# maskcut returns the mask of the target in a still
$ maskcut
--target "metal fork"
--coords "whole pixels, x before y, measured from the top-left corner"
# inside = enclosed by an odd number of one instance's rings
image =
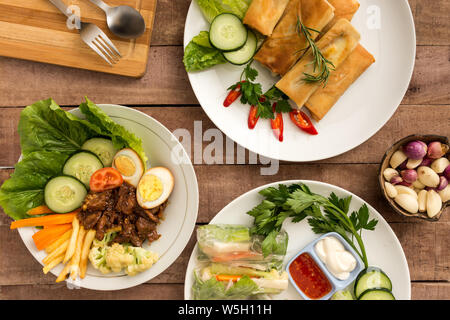
[[[121,55],[117,48],[116,48],[112,42],[100,28],[94,24],[90,23],[85,23],[80,21],[80,28],[78,30],[83,41],[109,64],[112,65],[120,61]],[[64,14],[69,18],[72,13],[64,3],[60,0],[48,0]]]

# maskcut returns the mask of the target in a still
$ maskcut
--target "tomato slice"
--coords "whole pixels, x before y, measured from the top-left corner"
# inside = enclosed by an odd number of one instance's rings
[[[283,120],[282,113],[277,113],[275,112],[276,108],[276,103],[274,103],[272,107],[273,108],[273,112],[276,113],[275,118],[270,120],[272,129],[277,139],[281,142],[283,141],[284,137],[283,138],[284,125]]]
[[[294,110],[290,112],[290,117],[293,123],[302,130],[312,135],[317,135],[318,133],[312,122],[308,116],[303,112],[299,110]]]
[[[90,189],[95,192],[102,192],[108,190],[113,189],[122,185],[123,183],[123,178],[119,171],[115,169],[110,167],[106,167],[98,170],[91,175],[90,184]]]

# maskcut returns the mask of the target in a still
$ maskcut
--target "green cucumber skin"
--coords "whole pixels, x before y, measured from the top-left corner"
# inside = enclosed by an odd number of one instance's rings
[[[110,167],[112,163],[114,157],[118,150],[115,149],[113,145],[111,140],[105,138],[99,137],[95,137],[97,138],[92,138],[84,142],[81,148],[83,151],[87,151],[91,152],[97,156],[100,160],[102,163],[104,167]],[[111,154],[107,160],[103,160],[101,156],[96,153],[95,151],[100,145],[104,145],[102,148],[107,151],[111,151]]]
[[[80,181],[74,177],[73,176],[65,175],[60,175],[50,179],[47,182],[44,188],[44,200],[45,204],[49,207],[49,209],[56,213],[64,214],[65,213],[71,212],[81,206],[88,192],[88,191],[85,185]],[[78,201],[74,203],[77,203],[73,205],[66,210],[62,210],[56,209],[50,201],[48,201],[52,199],[47,199],[47,197],[46,192],[50,192],[48,189],[49,185],[52,181],[54,182],[55,180],[60,178],[67,178],[72,180],[83,188],[83,196],[79,198],[81,199]]]
[[[63,175],[70,176],[71,176],[82,182],[85,185],[88,190],[89,188],[89,182],[88,180],[86,184],[84,181],[81,181],[77,176],[73,175],[77,173],[73,172],[72,168],[67,167],[70,166],[70,162],[77,161],[73,159],[81,154],[88,154],[95,158],[98,162],[98,166],[97,170],[103,168],[103,164],[99,157],[94,153],[90,151],[85,150],[81,150],[71,155],[66,161],[63,167]]]
[[[368,267],[360,272],[357,277],[354,283],[354,294],[357,299],[359,299],[359,297],[357,294],[357,290],[358,284],[361,278],[365,275],[371,272],[378,272],[382,274],[388,280],[390,284],[390,288],[386,288],[384,289],[391,290],[392,290],[392,282],[385,272],[381,269],[377,267]],[[368,289],[364,291],[364,292],[371,289],[371,288]],[[361,296],[363,292],[359,295]]]
[[[228,54],[235,51],[228,52],[222,52],[222,54],[227,62],[231,63],[231,64],[239,66],[247,64],[248,62],[252,60],[257,50],[258,45],[257,40],[257,38],[253,31],[249,30],[248,31],[247,42],[251,36],[250,35],[251,33],[255,40],[255,45],[253,51],[253,53],[249,59],[244,62],[240,63],[236,63],[231,60],[227,55]],[[244,46],[237,50],[236,51],[238,51],[244,47],[248,43],[246,42],[244,45]]]
[[[371,289],[365,290],[360,296],[358,299],[359,300],[396,300],[394,296],[391,291],[385,288],[373,288]],[[388,296],[391,298],[389,299],[364,299],[364,297],[370,294],[377,294],[375,293],[379,293],[387,297]]]
[[[212,20],[211,25],[209,33],[209,39],[210,43],[214,48],[223,52],[229,52],[236,51],[240,49],[246,44],[248,37],[248,30],[242,22],[240,18],[234,14],[232,13],[222,13],[215,17],[213,21]],[[247,31],[245,40],[241,45],[234,48],[228,49],[224,49],[218,46],[212,38],[215,35],[212,35],[212,29],[215,21],[216,22],[216,24],[218,19],[223,18],[224,15],[228,15],[233,16],[240,21],[244,29]]]

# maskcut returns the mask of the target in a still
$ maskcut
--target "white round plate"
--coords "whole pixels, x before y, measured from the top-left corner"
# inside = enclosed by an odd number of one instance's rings
[[[103,275],[89,264],[86,277],[84,279],[73,282],[69,280],[74,286],[97,290],[117,290],[132,287],[148,281],[157,276],[169,267],[179,256],[187,244],[194,229],[197,217],[199,200],[197,179],[191,162],[183,147],[172,133],[160,123],[144,113],[127,107],[115,105],[99,105],[115,122],[123,126],[142,140],[144,149],[149,159],[150,166],[161,166],[166,167],[173,173],[175,180],[175,185],[165,212],[165,218],[158,227],[158,232],[162,237],[149,245],[144,244],[144,248],[157,252],[161,257],[150,269],[135,276],[127,276],[123,273]],[[35,228],[20,228],[19,232],[22,239],[34,258],[40,262],[46,255],[44,251],[38,251],[33,243],[32,236],[36,230]],[[56,276],[60,273],[63,267],[60,265],[51,271]],[[79,109],[73,109],[73,113],[81,118],[84,118]]]
[[[383,217],[372,207],[368,205],[370,218],[375,218],[379,220],[375,230],[371,231],[364,230],[362,236],[368,256],[369,265],[381,268],[391,278],[393,285],[393,293],[397,300],[409,300],[411,296],[410,276],[407,261],[400,243],[395,234]],[[209,223],[238,224],[252,226],[254,218],[245,214],[264,199],[258,192],[263,189],[280,184],[304,183],[309,186],[312,192],[326,196],[333,192],[340,197],[352,196],[350,211],[358,210],[365,202],[357,196],[341,188],[325,183],[314,181],[303,181],[293,180],[272,183],[252,190],[242,195],[227,205]],[[312,241],[320,236],[313,233],[306,220],[294,224],[289,219],[284,222],[283,227],[289,235],[289,240],[286,257],[284,261],[285,265],[302,249]],[[197,259],[198,249],[196,244],[191,255],[186,272],[184,295],[186,300],[191,300],[191,290],[194,280],[193,273],[198,263]],[[290,283],[288,289],[281,294],[273,296],[274,299],[286,299],[293,300],[302,298]]]
[[[280,160],[301,162],[325,159],[339,155],[360,145],[381,129],[394,113],[404,97],[412,75],[415,59],[416,47],[415,28],[412,14],[407,0],[360,0],[361,6],[351,23],[361,32],[361,44],[374,55],[376,61],[345,93],[322,121],[314,123],[319,133],[316,137],[304,133],[291,122],[288,115],[284,113],[284,142],[279,142],[274,136],[268,119],[260,119],[254,130],[249,130],[247,124],[249,105],[244,106],[238,101],[227,108],[223,107],[223,102],[227,95],[227,88],[239,81],[243,66],[234,66],[230,64],[223,64],[204,71],[188,73],[189,79],[195,94],[205,112],[217,127],[238,144],[254,152],[267,157]],[[209,25],[203,16],[196,2],[192,1],[185,23],[184,46],[202,30],[209,30]],[[279,79],[271,75],[270,71],[255,61],[253,65],[260,73],[256,81],[262,84],[264,93]]]

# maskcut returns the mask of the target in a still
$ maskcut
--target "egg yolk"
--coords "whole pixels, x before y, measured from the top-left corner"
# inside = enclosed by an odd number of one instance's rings
[[[138,187],[140,193],[142,198],[146,201],[154,201],[160,197],[162,195],[163,191],[163,186],[162,182],[157,176],[153,175],[145,175],[140,181]]]
[[[126,176],[133,176],[136,171],[136,167],[134,163],[130,157],[123,155],[119,155],[114,161],[115,166],[118,171],[122,174]]]

